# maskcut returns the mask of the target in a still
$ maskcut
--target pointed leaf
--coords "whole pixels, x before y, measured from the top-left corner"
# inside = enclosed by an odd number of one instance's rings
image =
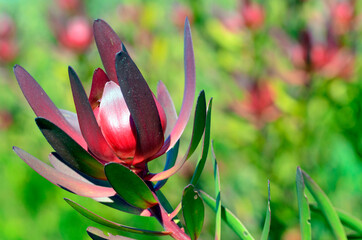
[[[238,237],[244,240],[255,240],[240,220],[228,209],[221,205],[221,217],[224,222],[231,228]],[[216,212],[216,201],[210,196],[204,192],[203,191],[199,191],[200,195],[204,201],[212,210]]]
[[[35,120],[39,128],[49,143],[54,149],[62,158],[65,161],[70,165],[76,169],[95,178],[100,179],[106,179],[104,172],[104,168],[102,164],[95,159],[86,151],[64,132],[58,127],[51,122],[46,119],[42,118],[36,118]]]
[[[87,230],[88,235],[94,240],[132,240],[132,238],[125,237],[116,235],[117,236],[108,233],[107,235],[103,233],[103,231],[94,227],[88,227]]]
[[[193,185],[189,185],[184,189],[182,199],[182,208],[184,220],[186,225],[185,228],[192,240],[198,239],[202,229],[204,220],[204,207],[203,202],[199,195],[195,190]]]
[[[182,105],[179,116],[176,123],[169,136],[160,150],[156,155],[157,157],[168,151],[178,141],[182,134],[186,126],[190,116],[192,109],[195,96],[195,80],[196,76],[195,69],[195,63],[193,47],[190,26],[188,18],[186,18],[184,30],[184,58],[185,80],[185,85]]]
[[[128,203],[118,195],[117,195],[104,199],[94,199],[97,201],[106,206],[116,209],[120,211],[125,212],[132,214],[143,216],[149,216],[151,215],[147,209],[144,209],[138,208]]]
[[[173,128],[177,120],[177,113],[171,97],[166,87],[162,81],[159,81],[157,87],[157,99],[159,103],[160,103],[165,112],[167,121],[167,125],[164,136],[168,136]]]
[[[322,211],[334,234],[336,238],[337,239],[342,240],[346,240],[347,238],[342,224],[339,218],[330,201],[321,188],[315,183],[311,177],[302,170],[302,171],[304,182],[306,186],[318,204],[318,206]]]
[[[359,234],[362,234],[362,221],[355,217],[341,210],[335,209],[343,225],[355,231]],[[316,204],[310,204],[310,209],[315,212],[322,213],[321,211]]]
[[[98,106],[99,106],[99,101],[102,97],[105,84],[109,81],[108,77],[105,73],[101,68],[97,68],[94,72],[92,82],[91,90],[89,96],[89,102],[92,108],[93,109]]]
[[[173,148],[168,151],[166,157],[166,161],[165,166],[163,171],[165,171],[169,169],[174,166],[177,159],[178,152],[179,148],[179,141],[178,141]],[[157,191],[164,186],[168,179],[164,179],[164,180],[159,181],[155,184],[154,189]]]
[[[261,237],[261,240],[268,240],[270,230],[271,220],[271,216],[270,199],[270,181],[268,181],[268,205],[267,207],[265,220],[263,229]]]
[[[47,118],[48,119],[56,124],[80,145],[84,148],[86,148],[86,144],[82,136],[76,131],[73,128],[66,120],[62,114],[59,110],[50,99],[46,93],[27,71],[19,65],[14,65],[14,72],[19,85],[24,95],[35,114],[39,117]]]
[[[202,153],[201,159],[198,162],[194,173],[191,182],[191,184],[196,185],[199,180],[200,177],[205,165],[209,149],[210,142],[210,138],[211,118],[212,100],[211,98],[208,106],[208,110],[206,118],[205,129],[203,142]]]
[[[129,169],[120,164],[114,163],[110,163],[105,165],[105,172],[108,180],[114,189],[125,201],[134,206],[142,209],[146,209],[152,207],[158,203],[154,197],[152,192],[143,180],[137,175]]]
[[[119,51],[123,50],[121,41],[117,34],[113,30],[106,22],[100,19],[94,20],[93,28],[94,36],[97,47],[104,67],[107,74],[110,80],[118,83],[116,71],[115,66],[115,56]]]
[[[82,134],[88,145],[89,150],[100,160],[105,162],[114,161],[118,161],[105,139],[97,122],[87,96],[83,87],[77,75],[73,69],[70,66],[68,69],[71,86],[75,105],[77,112],[80,127]]]
[[[78,195],[92,198],[109,197],[115,195],[115,191],[111,188],[99,186],[85,182],[67,175],[55,169],[41,161],[19,148],[13,146],[13,149],[18,156],[22,159],[32,168],[39,174],[54,184],[58,185],[61,187]]]
[[[196,105],[193,130],[191,141],[189,145],[188,149],[186,153],[182,159],[177,161],[175,165],[169,169],[156,174],[150,174],[145,177],[146,180],[153,181],[159,181],[168,178],[180,170],[183,165],[186,161],[196,149],[200,141],[202,136],[205,128],[206,132],[210,131],[210,128],[206,129],[205,127],[206,117],[206,103],[204,91],[201,91]]]
[[[97,223],[111,228],[128,232],[146,235],[160,236],[165,235],[169,235],[169,233],[167,232],[161,232],[146,230],[131,227],[116,223],[106,219],[92,212],[80,205],[69,199],[65,198],[65,201],[78,212],[87,218]]]
[[[135,125],[137,133],[137,143],[135,156],[133,161],[133,165],[137,165],[139,163],[155,154],[162,146],[164,139],[160,118],[155,101],[154,100],[153,95],[141,73],[134,62],[132,60],[127,53],[121,51],[116,56],[116,70],[119,84]]]
[[[214,162],[214,175],[215,187],[216,205],[215,212],[216,210],[215,235],[215,240],[220,240],[221,238],[221,203],[220,182],[219,169],[217,163],[216,157],[214,151],[213,144],[212,142],[211,146],[213,162]]]
[[[296,178],[297,196],[298,200],[299,216],[300,227],[301,237],[302,240],[310,240],[311,238],[311,225],[310,221],[311,221],[310,213],[307,196],[305,194],[305,188],[303,176],[300,167],[298,167],[297,170]]]
[[[66,120],[79,135],[81,136],[81,133],[79,125],[77,114],[70,111],[62,109],[59,109],[62,114]]]

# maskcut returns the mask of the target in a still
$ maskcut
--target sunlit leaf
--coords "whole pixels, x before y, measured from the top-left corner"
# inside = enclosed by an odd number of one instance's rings
[[[244,240],[255,240],[252,236],[241,221],[228,209],[221,205],[221,217],[224,222],[234,231],[237,236]],[[210,196],[204,192],[203,191],[199,191],[200,195],[204,201],[212,210],[216,212],[216,201]]]
[[[204,207],[203,202],[199,195],[195,190],[193,185],[188,185],[184,190],[182,198],[182,210],[187,232],[191,238],[193,240],[198,239],[202,229],[204,220]]]
[[[204,135],[203,142],[202,154],[201,158],[198,162],[192,178],[190,184],[196,185],[199,179],[204,168],[208,153],[210,142],[210,137],[211,119],[212,101],[212,97],[209,102],[206,118]]]
[[[78,212],[87,218],[95,222],[104,226],[123,231],[128,232],[146,235],[157,235],[159,236],[164,235],[168,235],[171,233],[166,232],[162,232],[146,230],[131,227],[110,221],[92,212],[80,205],[69,199],[65,199],[65,201]]]
[[[321,210],[323,214],[330,226],[336,238],[337,239],[341,240],[345,240],[347,239],[345,231],[341,222],[329,199],[328,198],[321,188],[317,185],[311,177],[302,170],[302,171],[304,182],[306,186],[318,204],[318,206]]]
[[[265,220],[263,229],[261,237],[261,240],[268,240],[270,230],[271,220],[271,216],[270,199],[270,183],[268,180],[268,203],[267,207]]]
[[[215,211],[216,211],[215,234],[215,240],[220,240],[221,238],[221,202],[220,183],[219,169],[218,167],[216,158],[213,146],[213,143],[211,146],[213,162],[214,162],[214,175],[215,189],[216,203],[215,201],[216,206]]]
[[[127,202],[132,205],[139,208],[146,209],[152,207],[158,203],[154,197],[151,191],[144,181],[138,176],[129,169],[120,164],[116,163],[110,163],[105,165],[105,173],[109,182],[117,193]]]
[[[297,196],[298,200],[299,214],[299,218],[301,235],[301,239],[303,240],[307,240],[311,239],[311,226],[310,219],[311,221],[310,213],[307,196],[305,194],[305,188],[303,176],[300,167],[297,168],[296,180]]]
[[[131,238],[126,237],[115,235],[117,236],[108,233],[107,235],[103,233],[103,231],[94,227],[88,227],[87,230],[88,235],[94,240],[134,240]]]

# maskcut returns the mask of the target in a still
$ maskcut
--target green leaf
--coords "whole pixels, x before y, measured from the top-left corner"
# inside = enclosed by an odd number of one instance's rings
[[[116,235],[117,236],[108,233],[108,235],[104,234],[103,231],[94,227],[88,227],[87,230],[88,235],[94,240],[133,240],[132,238],[124,237]]]
[[[201,159],[198,162],[190,184],[195,185],[196,185],[199,179],[204,168],[208,153],[210,142],[210,137],[211,119],[212,99],[212,97],[209,102],[208,109],[206,117],[205,129],[204,133],[203,146]]]
[[[247,240],[255,240],[240,220],[228,209],[221,205],[221,217],[224,222],[231,228],[240,239]],[[201,196],[204,201],[212,210],[216,212],[216,201],[210,196],[204,192],[200,190],[199,191],[199,192]]]
[[[299,216],[300,225],[301,237],[302,240],[310,240],[311,238],[311,225],[310,221],[311,219],[310,215],[310,211],[308,203],[308,199],[304,192],[305,190],[305,186],[303,177],[302,172],[300,167],[297,168],[296,180],[297,196],[298,200]]]
[[[81,214],[87,218],[99,224],[115,229],[127,232],[146,235],[156,235],[160,236],[164,235],[168,235],[171,233],[167,232],[160,232],[135,228],[119,224],[106,219],[92,212],[80,205],[69,199],[64,198],[66,199],[64,200],[72,207]]]
[[[194,240],[198,238],[201,232],[203,226],[204,218],[204,207],[203,202],[199,195],[195,190],[193,185],[189,185],[184,189],[183,193],[182,202],[182,208],[184,220],[186,225],[186,229],[191,238],[191,240]]]
[[[357,218],[343,211],[336,209],[335,209],[343,225],[355,231],[360,234],[362,234],[362,222]],[[310,207],[312,211],[321,213],[321,211],[316,204],[310,204]]]
[[[268,204],[266,212],[266,216],[264,225],[261,237],[261,240],[267,240],[269,235],[271,222],[271,216],[270,199],[270,181],[268,181]]]
[[[213,163],[214,161],[214,175],[215,189],[216,203],[215,201],[216,207],[215,209],[216,213],[215,232],[215,240],[220,240],[221,238],[221,202],[220,183],[219,169],[218,167],[216,157],[214,152],[213,143],[211,144]]]
[[[332,205],[332,204],[326,195],[322,190],[313,180],[309,175],[302,170],[302,172],[305,184],[308,189],[318,204],[318,206],[321,210],[330,226],[337,240],[347,240],[346,234],[344,230],[343,226],[337,214]]]
[[[59,160],[65,161],[67,165],[84,173],[95,178],[105,180],[106,178],[104,172],[104,166],[93,157],[85,150],[75,141],[67,134],[61,129],[53,123],[46,119],[39,117],[35,119],[36,123],[43,134],[49,143],[54,149],[62,158]]]
[[[105,165],[105,173],[109,182],[115,191],[127,202],[131,205],[139,208],[146,209],[152,207],[158,203],[154,197],[152,192],[143,180],[137,175],[129,169],[120,164],[116,163],[110,163]]]

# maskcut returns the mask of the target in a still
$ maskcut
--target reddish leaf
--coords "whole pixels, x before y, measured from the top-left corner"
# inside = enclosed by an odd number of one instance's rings
[[[93,29],[96,44],[104,67],[110,80],[114,81],[118,84],[116,71],[115,66],[115,56],[119,51],[123,50],[122,43],[118,36],[108,24],[104,21],[100,19],[94,20]]]
[[[101,68],[97,68],[94,72],[93,76],[91,89],[89,97],[89,101],[91,105],[92,109],[93,109],[99,105],[98,99],[99,100],[100,100],[102,96],[105,84],[109,81],[108,77],[105,73]]]
[[[136,127],[137,133],[137,143],[135,156],[133,161],[133,165],[140,163],[145,159],[149,158],[157,152],[162,146],[164,140],[160,117],[152,93],[138,68],[127,53],[120,51],[116,57],[116,68],[118,80],[124,97]]]
[[[161,105],[166,115],[167,123],[166,131],[165,132],[164,136],[168,136],[173,128],[177,120],[177,112],[176,112],[174,104],[170,95],[166,87],[162,81],[159,81],[159,82],[157,86],[157,99]]]
[[[81,146],[86,149],[87,146],[85,141],[81,135],[68,123],[62,114],[59,110],[54,104],[45,92],[29,73],[25,69],[18,65],[15,65],[14,70],[15,75],[19,85],[24,95],[35,114],[39,117],[46,118],[58,126],[63,130]]]
[[[116,157],[106,141],[97,122],[90,104],[84,89],[78,77],[73,69],[70,66],[68,69],[71,86],[75,105],[77,112],[80,128],[84,138],[88,145],[89,150],[99,159],[104,162],[117,161]]]

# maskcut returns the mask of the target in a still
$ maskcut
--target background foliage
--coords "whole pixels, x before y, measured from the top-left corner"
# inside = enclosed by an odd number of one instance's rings
[[[264,221],[268,195],[267,180],[271,182],[271,239],[299,239],[298,210],[295,186],[296,167],[300,166],[316,181],[329,197],[334,206],[361,218],[362,146],[362,132],[360,126],[362,119],[362,44],[362,26],[357,18],[354,29],[343,36],[341,48],[352,51],[354,62],[351,74],[347,77],[323,75],[313,71],[307,84],[298,85],[287,83],[280,73],[280,69],[293,69],[293,64],[275,32],[282,32],[296,43],[301,29],[309,29],[319,37],[326,31],[330,19],[322,19],[328,12],[327,1],[259,1],[265,12],[265,18],[260,28],[252,29],[242,26],[232,29],[232,16],[240,19],[239,2],[235,0],[195,1],[109,1],[91,0],[84,3],[85,13],[90,19],[102,18],[108,22],[118,33],[152,89],[156,89],[157,81],[161,79],[167,86],[179,111],[181,105],[183,82],[183,20],[186,12],[191,21],[196,63],[197,92],[204,88],[208,98],[214,96],[212,127],[212,136],[219,166],[223,204],[233,211],[256,237],[260,236]],[[75,52],[60,45],[53,33],[48,10],[56,8],[55,2],[40,0],[27,1],[17,0],[0,0],[0,11],[11,16],[16,26],[15,40],[19,50],[13,60],[0,62],[0,165],[0,217],[2,224],[0,235],[2,239],[81,239],[87,239],[85,229],[90,225],[98,227],[77,213],[66,204],[62,197],[68,197],[106,217],[140,227],[156,227],[159,223],[120,213],[116,217],[106,208],[90,200],[69,193],[49,183],[30,168],[11,151],[13,145],[19,146],[40,159],[47,161],[47,154],[52,150],[35,125],[33,113],[23,97],[12,72],[12,66],[16,63],[27,69],[41,85],[59,108],[75,111],[67,73],[67,65],[73,66],[89,91],[93,69],[102,66],[94,42],[86,52]],[[241,117],[235,106],[241,102],[248,104],[248,87],[258,82],[266,82],[273,93],[267,105],[275,109],[278,117],[262,117],[242,110]],[[175,206],[181,200],[183,187],[190,181],[200,150],[177,176],[172,177],[165,186],[163,191]],[[312,215],[312,228],[315,239],[331,239],[331,233],[326,222],[320,217]],[[213,166],[210,160],[198,184],[208,192],[213,192]],[[206,221],[201,239],[212,239],[214,221]],[[222,225],[222,237],[227,240],[236,238],[226,225]],[[362,14],[361,2],[356,1],[355,15]],[[151,167],[160,170],[163,162],[154,162]],[[206,210],[206,219],[213,219],[213,211]],[[191,129],[190,125],[183,138],[190,139]],[[263,92],[257,97],[269,99],[268,93]],[[187,148],[186,143],[180,147]]]

